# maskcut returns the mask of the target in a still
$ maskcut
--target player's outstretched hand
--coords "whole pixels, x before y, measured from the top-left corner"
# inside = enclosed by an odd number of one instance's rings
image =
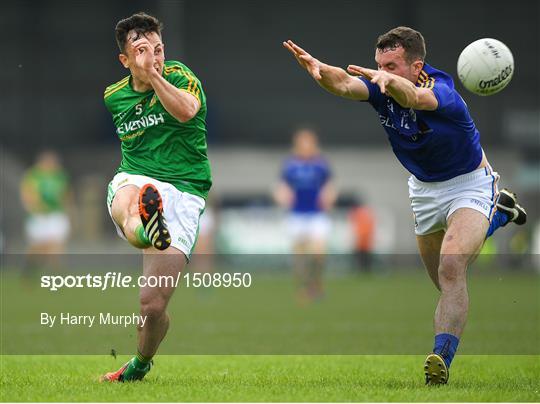
[[[301,66],[306,69],[311,76],[316,80],[321,80],[322,78],[320,71],[320,62],[303,49],[297,46],[293,41],[289,40],[284,42],[283,41],[283,46],[291,52]]]
[[[369,80],[373,83],[378,85],[382,93],[385,93],[387,85],[392,81],[393,76],[392,74],[382,70],[377,70],[369,69],[362,67],[354,65],[349,65],[347,69],[348,73],[354,76],[360,76],[365,78]]]

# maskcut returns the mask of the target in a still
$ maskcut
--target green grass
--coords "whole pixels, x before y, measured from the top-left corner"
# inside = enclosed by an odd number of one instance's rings
[[[180,288],[170,303],[171,327],[156,359],[156,366],[143,383],[101,384],[96,381],[105,372],[118,369],[135,349],[135,327],[46,327],[39,324],[40,312],[90,314],[105,311],[127,314],[138,310],[136,289],[117,289],[104,292],[82,289],[51,292],[34,287],[23,287],[17,274],[1,271],[0,374],[0,400],[5,401],[197,401],[202,402],[233,401],[415,401],[540,401],[540,277],[533,273],[497,272],[491,268],[485,271],[472,271],[468,282],[471,304],[468,323],[451,370],[450,385],[428,389],[423,383],[422,363],[433,342],[432,319],[438,293],[423,272],[405,271],[369,276],[329,276],[326,282],[326,298],[316,304],[301,308],[295,300],[293,283],[286,272],[270,277],[254,271],[253,286],[247,289],[221,289],[203,290]],[[121,356],[115,360],[108,354],[113,347]]]
[[[282,355],[350,355],[354,354],[415,355],[427,353],[433,341],[432,320],[438,293],[424,273],[411,271],[383,276],[360,277],[348,276],[327,278],[325,299],[306,307],[297,305],[292,279],[286,274],[271,277],[254,274],[252,287],[245,289],[215,289],[207,290],[180,288],[170,302],[171,326],[167,337],[160,348],[160,354],[183,355]],[[134,288],[108,290],[104,292],[87,289],[69,289],[53,292],[37,288],[21,289],[19,278],[4,275],[0,286],[2,306],[0,354],[53,354],[70,355],[74,354],[107,355],[113,348],[120,354],[132,354],[136,332],[133,326],[127,328],[107,325],[96,325],[91,327],[58,325],[52,328],[40,325],[40,312],[46,312],[57,315],[62,312],[97,315],[102,312],[126,315],[138,311],[138,290]],[[460,348],[460,354],[540,355],[540,277],[534,274],[503,274],[499,276],[486,276],[476,272],[469,280],[470,302],[469,319]]]
[[[156,358],[156,366],[142,383],[104,384],[96,382],[99,375],[120,366],[127,357],[117,359],[101,356],[1,356],[0,395],[2,401],[106,401],[185,402],[306,401],[310,402],[325,401],[335,402],[358,401],[412,401],[416,402],[449,401],[500,401],[504,402],[527,401],[540,401],[540,356],[458,356],[453,365],[449,384],[441,387],[427,387],[423,385],[422,364],[424,356],[350,356],[160,356]]]

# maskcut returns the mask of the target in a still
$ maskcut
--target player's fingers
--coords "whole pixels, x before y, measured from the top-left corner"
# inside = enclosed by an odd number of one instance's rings
[[[286,42],[292,49],[295,45],[296,46],[292,40],[287,40]]]
[[[370,81],[375,84],[380,84],[381,80],[381,76],[379,74],[375,74],[372,76],[371,77]]]
[[[144,51],[149,51],[153,49],[149,46],[145,44],[141,44],[133,48],[133,50],[136,52],[142,53]]]
[[[149,51],[151,50],[148,46],[140,45],[136,47],[133,47],[133,50],[136,55],[141,54],[142,54],[146,51],[150,52]]]
[[[153,51],[154,47],[146,40],[144,42],[134,43],[133,46],[134,49],[140,51],[140,50],[144,50]]]
[[[284,41],[283,44],[284,47],[288,50],[293,53],[295,53],[293,48],[292,47],[288,42]]]
[[[294,57],[298,60],[299,56],[299,55],[289,44],[285,43],[284,44],[284,45]]]
[[[133,47],[134,46],[137,46],[142,43],[146,43],[150,45],[150,43],[147,38],[143,37],[132,42]]]
[[[292,51],[292,53],[296,60],[302,67],[306,67],[306,61],[302,60],[301,58],[296,52]]]
[[[350,73],[357,76],[361,76],[370,79],[372,78],[372,74],[369,70],[359,66],[353,65],[349,65],[347,69],[349,73]]]
[[[291,40],[290,39],[286,41],[289,45],[289,46],[294,47],[295,45],[295,43]]]
[[[309,54],[295,44],[290,40],[283,43],[285,47],[291,51],[297,60],[303,67],[307,69],[311,76],[317,80],[322,79],[318,65],[314,62],[314,58]]]
[[[148,43],[142,43],[135,46],[134,45],[134,49],[138,50],[141,49],[147,50],[148,49],[153,49],[153,47]]]
[[[352,75],[355,76],[362,76],[362,73],[357,70],[358,69],[353,68],[350,66],[347,67],[347,72]]]
[[[310,55],[306,51],[294,43],[290,40],[288,41],[291,46],[297,53],[301,54],[305,54]]]
[[[300,62],[299,57],[300,56],[287,42],[283,42],[284,47],[289,50],[290,53],[296,58],[298,62]]]
[[[363,76],[369,79],[370,78],[375,77],[373,76],[377,73],[372,70],[361,67],[360,66],[359,70]]]
[[[386,91],[386,81],[382,75],[378,73],[375,73],[370,81],[375,84],[379,86],[381,93],[385,93]]]
[[[298,55],[298,58],[306,62],[309,62],[313,60],[312,56],[305,54],[300,54],[302,55]]]

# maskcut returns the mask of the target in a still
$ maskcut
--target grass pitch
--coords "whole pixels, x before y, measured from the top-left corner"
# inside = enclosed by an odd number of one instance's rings
[[[378,355],[322,356],[170,356],[156,357],[156,365],[143,382],[119,384],[102,384],[97,381],[100,374],[118,367],[129,357],[117,358],[98,356],[5,356],[1,357],[0,395],[2,401],[100,401],[189,402],[320,401],[340,402],[351,401],[406,401],[417,402],[450,401],[500,401],[504,402],[525,401],[540,401],[540,356],[482,356],[464,355],[456,357],[451,370],[450,384],[438,387],[427,387],[423,385],[422,365],[424,356],[393,356]]]
[[[300,402],[398,401],[419,402],[459,401],[540,402],[540,292],[538,274],[497,272],[490,268],[488,272],[472,271],[469,284],[471,303],[469,322],[450,372],[450,385],[432,388],[424,385],[423,362],[433,340],[431,324],[437,293],[423,272],[415,272],[367,277],[331,277],[326,281],[327,294],[324,300],[309,307],[298,307],[294,298],[294,290],[290,277],[254,278],[254,287],[243,290],[198,290],[183,288],[176,293],[170,306],[172,324],[152,370],[142,383],[100,384],[99,376],[120,367],[135,349],[135,328],[104,327],[45,327],[39,324],[40,311],[90,313],[109,310],[125,314],[137,309],[137,289],[119,289],[107,293],[87,290],[41,291],[21,289],[19,278],[2,272],[1,292],[0,387],[0,401],[141,402]],[[108,354],[113,348],[122,355],[115,359]]]
[[[251,288],[233,289],[216,288],[204,290],[181,287],[170,302],[171,328],[159,352],[164,355],[424,355],[433,346],[432,318],[439,295],[424,273],[411,271],[387,275],[359,277],[330,277],[325,281],[326,295],[324,299],[308,306],[298,305],[293,284],[287,273],[270,277],[256,274]],[[134,350],[136,331],[134,326],[95,325],[90,328],[83,325],[59,325],[51,327],[40,324],[40,313],[90,315],[110,312],[123,315],[138,312],[138,288],[118,288],[105,291],[74,288],[53,292],[43,289],[23,289],[15,275],[3,275],[0,289],[2,322],[0,343],[1,355],[106,355],[114,349],[118,354],[131,354]],[[482,355],[540,355],[540,276],[533,274],[496,274],[491,271],[489,276],[476,272],[469,282],[470,301],[469,320],[459,348],[459,354]]]

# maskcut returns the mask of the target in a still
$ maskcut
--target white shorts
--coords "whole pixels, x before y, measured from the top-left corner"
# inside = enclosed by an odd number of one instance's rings
[[[181,251],[189,259],[197,238],[200,217],[205,207],[205,200],[201,197],[185,192],[179,190],[171,184],[159,181],[153,178],[141,175],[136,175],[124,173],[117,173],[109,184],[107,199],[107,207],[112,219],[111,207],[114,196],[119,189],[127,185],[134,185],[140,188],[144,185],[149,183],[154,185],[158,190],[161,196],[163,203],[163,215],[169,231],[171,235],[171,246]],[[125,240],[126,238],[119,226],[113,221],[114,222],[118,235]]]
[[[330,219],[326,213],[318,212],[320,213],[291,213],[288,218],[288,229],[289,235],[293,242],[304,240],[319,240],[323,241],[326,240],[331,229]]]
[[[415,234],[424,235],[447,229],[447,218],[458,209],[463,208],[473,209],[483,214],[490,222],[496,209],[495,204],[498,194],[497,183],[499,179],[499,175],[488,167],[478,169],[469,173],[441,182],[422,182],[412,176],[408,180],[409,190],[409,195],[415,219]]]
[[[26,233],[29,240],[30,244],[38,244],[50,242],[57,243],[61,243],[65,242],[69,234],[70,228],[70,224],[68,218],[64,213],[58,212],[54,212],[52,213],[31,215],[27,220],[25,226]]]

